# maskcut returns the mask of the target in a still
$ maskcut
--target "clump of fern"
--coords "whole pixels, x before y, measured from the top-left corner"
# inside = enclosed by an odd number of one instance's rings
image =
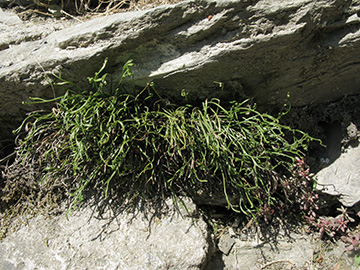
[[[133,77],[131,70],[132,62],[128,62],[124,65],[122,78],[115,89],[109,90],[106,85],[110,75],[103,72],[107,61],[89,82],[89,89],[77,89],[74,83],[68,82],[59,75],[60,85],[68,88],[64,95],[51,100],[33,98],[32,103],[53,103],[53,109],[46,113],[37,111],[30,114],[16,132],[21,132],[26,127],[27,133],[19,142],[17,160],[24,163],[31,161],[41,173],[38,185],[54,186],[62,185],[72,199],[72,205],[80,205],[84,198],[84,192],[90,189],[107,197],[110,193],[125,198],[129,201],[137,197],[149,199],[160,198],[182,194],[192,197],[196,201],[200,194],[210,196],[221,193],[227,206],[236,212],[241,212],[250,215],[269,215],[269,210],[288,204],[296,203],[300,195],[293,196],[293,189],[302,182],[293,167],[298,159],[304,157],[303,152],[313,138],[300,131],[281,124],[279,120],[283,114],[276,117],[257,111],[255,106],[246,101],[240,102],[235,101],[224,107],[218,99],[204,100],[201,106],[186,105],[178,106],[159,95],[152,84],[147,84],[141,91],[131,95],[124,85],[125,79]],[[299,179],[295,184],[294,179]]]

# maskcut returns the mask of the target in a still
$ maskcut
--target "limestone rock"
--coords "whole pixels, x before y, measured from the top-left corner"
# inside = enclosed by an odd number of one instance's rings
[[[243,240],[241,237],[233,238],[234,243],[230,253],[221,255],[221,259],[226,266],[226,269],[260,269],[269,262],[276,262],[276,268],[263,268],[266,269],[309,269],[309,264],[312,262],[314,250],[314,245],[311,240],[311,236],[292,232],[290,235],[285,235],[285,232],[274,232],[274,236],[278,237],[276,240],[268,241],[263,240],[260,233]],[[221,269],[218,262],[219,258],[214,257],[213,261],[210,262],[209,266],[209,270],[214,270]]]
[[[235,243],[235,239],[233,238],[228,234],[223,234],[220,238],[219,240],[218,247],[221,252],[226,255],[228,255],[230,252],[232,248]]]
[[[195,206],[190,200],[185,198],[179,208],[184,208],[177,211],[171,201],[167,201],[167,214],[162,216],[154,215],[154,208],[148,212],[137,211],[133,213],[124,213],[114,216],[109,209],[106,216],[97,217],[91,208],[85,208],[75,212],[67,220],[64,214],[45,220],[41,215],[31,220],[29,224],[4,239],[0,243],[0,269],[116,269],[204,269],[209,252],[208,231],[207,225],[201,217],[187,216],[192,211],[197,211]]]
[[[85,87],[86,77],[94,74],[101,66],[105,57],[110,57],[107,72],[119,75],[123,64],[130,59],[134,60],[135,83],[142,86],[151,80],[155,82],[158,90],[179,97],[182,88],[189,92],[189,98],[228,97],[250,96],[256,98],[259,103],[274,104],[282,104],[286,99],[286,94],[290,92],[293,106],[323,102],[336,99],[346,95],[359,93],[360,49],[360,20],[359,16],[360,4],[359,0],[324,0],[320,1],[302,0],[281,1],[267,0],[244,0],[221,1],[207,0],[201,1],[191,0],[172,5],[162,6],[148,10],[124,13],[98,18],[60,30],[53,28],[53,34],[42,34],[36,38],[24,39],[24,35],[17,35],[19,40],[8,41],[8,46],[3,43],[0,53],[0,106],[7,109],[0,112],[4,130],[22,117],[26,107],[21,106],[21,102],[31,96],[51,97],[53,93],[44,75],[43,70],[56,72],[61,69],[65,78],[76,81],[80,87]],[[225,86],[224,90],[213,82],[222,82]],[[9,33],[1,33],[0,40]],[[22,29],[23,25],[17,24],[17,30]]]
[[[360,186],[360,170],[359,166],[360,162],[360,147],[349,147],[346,151],[339,156],[336,160],[327,167],[318,172],[316,176],[317,178],[317,189],[327,194],[338,196],[340,201],[344,206],[351,207],[360,201],[360,191],[358,187]]]
[[[279,269],[283,270],[298,269],[332,269],[337,264],[339,269],[350,270],[355,270],[359,268],[353,264],[353,259],[350,254],[344,252],[345,245],[342,241],[337,241],[336,245],[329,246],[328,243],[324,244],[319,240],[315,240],[313,235],[304,234],[304,233],[287,232],[280,230],[280,232],[273,232],[272,236],[276,236],[276,240],[268,241],[262,241],[258,238],[250,237],[246,240],[239,238],[241,237],[234,238],[234,244],[232,249],[228,255],[219,253],[211,259],[206,270],[217,270],[224,269],[233,270],[244,269],[248,270],[271,269]],[[314,260],[320,258],[319,263]]]
[[[76,23],[72,21],[61,20],[51,21],[51,23],[47,23],[48,21],[42,18],[38,18],[31,21],[23,21],[15,14],[9,11],[0,9],[0,34],[1,38],[0,43],[0,51],[5,52],[13,46],[15,46],[24,43],[40,40],[44,38],[55,31],[58,31]],[[5,66],[12,65],[10,56],[7,60],[5,56],[2,60],[0,64],[0,68],[3,68]]]

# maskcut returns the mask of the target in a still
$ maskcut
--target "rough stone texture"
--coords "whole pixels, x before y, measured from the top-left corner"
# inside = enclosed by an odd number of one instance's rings
[[[359,0],[328,0],[316,1],[308,0],[276,1],[272,0],[224,1],[197,1],[193,0],[179,3],[175,5],[161,6],[150,10],[118,14],[94,19],[47,35],[42,35],[35,39],[25,40],[20,36],[19,41],[9,40],[9,46],[3,43],[0,53],[0,106],[7,109],[0,112],[0,117],[7,123],[12,123],[22,115],[24,108],[19,104],[30,96],[51,96],[52,93],[44,76],[43,69],[47,71],[57,71],[62,68],[64,77],[78,82],[81,77],[83,82],[100,67],[105,57],[109,57],[108,72],[115,74],[119,74],[123,64],[129,59],[134,59],[135,67],[136,83],[143,86],[147,82],[154,80],[158,89],[177,96],[183,88],[187,90],[190,98],[200,98],[232,94],[236,96],[246,95],[256,97],[259,102],[271,104],[285,102],[287,92],[291,92],[293,105],[303,105],[333,100],[349,94],[359,93],[360,77],[360,38]],[[223,82],[227,92],[223,92],[213,81]],[[15,26],[21,29],[21,22]]]
[[[358,187],[360,186],[360,147],[350,147],[343,153],[332,163],[317,173],[317,180],[318,182],[317,189],[321,190],[325,193],[339,197],[339,200],[344,206],[351,207],[360,201],[360,191]]]
[[[152,269],[203,269],[209,252],[210,243],[207,225],[203,219],[189,216],[196,213],[196,207],[189,199],[184,199],[183,202],[187,209],[180,205],[180,213],[172,205],[171,200],[167,202],[170,212],[163,216],[151,216],[151,210],[145,214],[141,211],[113,216],[110,210],[106,212],[108,216],[97,217],[89,207],[76,212],[67,220],[65,215],[44,219],[41,215],[29,221],[29,225],[23,227],[0,242],[0,269],[100,269]]]
[[[218,248],[223,254],[228,255],[230,251],[235,243],[235,239],[230,236],[231,235],[225,234],[220,237],[218,245]]]
[[[156,211],[150,207],[146,211],[124,212],[116,215],[111,208],[104,210],[100,216],[96,210],[89,207],[73,212],[69,219],[63,214],[49,218],[38,216],[29,220],[28,225],[22,225],[19,229],[0,241],[0,269],[8,270],[23,269],[42,269],[46,270],[71,269],[124,269],[128,270],[149,269],[180,269],[233,270],[244,269],[248,270],[269,269],[332,269],[353,270],[357,269],[354,265],[353,258],[344,252],[345,246],[344,242],[338,242],[334,245],[325,244],[308,234],[286,230],[280,227],[263,234],[252,229],[239,234],[233,232],[231,226],[220,236],[217,253],[214,253],[213,242],[208,225],[203,220],[196,207],[191,200],[185,198],[175,208],[171,200],[167,200],[166,207]],[[322,261],[314,262],[314,258],[321,257]]]
[[[39,18],[32,21],[23,22],[17,15],[11,12],[4,10],[0,9],[0,34],[1,38],[0,43],[0,51],[5,51],[13,46],[28,42],[39,40],[44,38],[55,31],[62,29],[74,24],[74,22],[64,20],[52,21],[52,23],[48,24],[46,22],[43,18]],[[1,64],[1,68],[4,66],[9,64],[10,59],[2,59]]]
[[[338,242],[334,245],[326,247],[319,241],[314,239],[314,236],[298,232],[296,233],[280,229],[271,235],[272,240],[265,240],[258,234],[251,237],[244,232],[242,236],[232,237],[227,232],[221,237],[219,241],[225,241],[221,238],[232,239],[232,243],[230,252],[226,248],[226,253],[217,253],[208,264],[207,270],[218,270],[222,269],[229,270],[236,270],[241,269],[252,270],[265,269],[269,270],[302,269],[331,269],[354,270],[358,268],[354,266],[352,257],[344,252],[345,246],[343,242]],[[318,263],[313,260],[317,258],[323,258]]]

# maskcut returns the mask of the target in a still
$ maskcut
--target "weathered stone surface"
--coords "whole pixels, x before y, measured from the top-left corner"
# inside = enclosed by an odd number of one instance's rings
[[[20,41],[9,41],[10,47],[3,43],[0,53],[0,106],[7,109],[1,111],[0,116],[5,122],[14,122],[23,112],[24,108],[19,104],[30,96],[51,96],[52,92],[44,76],[43,69],[49,71],[63,70],[63,75],[67,78],[79,82],[79,86],[85,85],[86,77],[92,75],[101,65],[105,57],[109,57],[109,65],[107,71],[114,74],[119,74],[123,64],[129,59],[134,59],[135,84],[142,85],[151,80],[155,81],[157,88],[177,97],[182,89],[187,89],[190,98],[200,98],[233,94],[235,96],[244,95],[256,97],[259,103],[284,103],[287,91],[291,93],[293,105],[301,105],[333,100],[348,94],[359,93],[360,77],[360,37],[359,0],[324,0],[315,2],[310,0],[275,1],[271,0],[225,1],[183,1],[175,5],[161,6],[150,10],[118,14],[94,19],[62,30],[56,31],[49,35],[42,35],[35,39],[26,40],[20,34]],[[225,93],[214,82],[223,82],[225,86]]]
[[[283,270],[288,269],[337,269],[352,270],[358,269],[353,263],[353,258],[344,252],[345,244],[339,241],[334,245],[330,247],[322,246],[321,241],[314,239],[314,236],[303,233],[285,231],[281,229],[274,233],[270,241],[263,239],[260,234],[251,237],[246,234],[242,237],[233,238],[234,243],[229,254],[223,254],[219,253],[211,259],[206,270],[218,270],[222,269],[233,270],[244,269],[249,270],[270,269],[274,270],[281,269]],[[318,264],[315,260],[320,258]]]
[[[0,34],[1,38],[0,43],[0,51],[2,51],[10,48],[13,46],[28,42],[39,40],[44,38],[55,31],[57,31],[75,24],[75,22],[62,19],[63,20],[52,21],[49,23],[43,18],[34,19],[33,21],[23,21],[15,14],[6,10],[2,10],[0,7]],[[1,68],[7,65],[10,65],[11,58],[7,59],[3,58],[0,64]]]
[[[219,238],[218,248],[223,254],[228,255],[232,248],[235,243],[235,239],[233,238],[228,234],[224,234]]]
[[[350,147],[343,153],[332,163],[327,167],[323,169],[317,173],[317,180],[318,182],[317,189],[321,190],[325,193],[339,197],[339,200],[344,206],[351,207],[360,201],[360,191],[358,187],[360,186],[360,147]]]
[[[0,269],[115,269],[204,269],[209,251],[210,243],[207,225],[202,218],[189,217],[189,213],[194,214],[197,208],[190,200],[185,198],[183,202],[187,210],[179,203],[180,211],[175,210],[170,199],[167,204],[170,210],[165,216],[152,216],[151,209],[145,214],[140,211],[133,213],[123,213],[116,216],[112,215],[111,210],[106,211],[106,216],[97,217],[91,208],[87,208],[74,212],[67,221],[65,215],[44,219],[41,215],[29,221],[29,225],[23,227],[0,242]]]

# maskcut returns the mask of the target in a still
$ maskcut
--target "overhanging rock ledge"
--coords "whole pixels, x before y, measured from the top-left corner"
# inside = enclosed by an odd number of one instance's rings
[[[158,90],[178,97],[182,89],[188,90],[190,98],[201,99],[215,96],[232,98],[242,96],[255,97],[258,103],[269,104],[282,104],[286,99],[286,93],[290,93],[293,107],[329,101],[360,92],[360,15],[360,0],[330,0],[318,1],[306,0],[278,1],[269,0],[237,1],[198,1],[192,0],[142,11],[123,13],[94,19],[57,31],[41,35],[29,40],[14,41],[0,51],[0,105],[3,109],[0,113],[4,128],[21,119],[27,108],[20,104],[30,96],[50,97],[52,93],[43,71],[55,72],[61,69],[64,77],[77,82],[80,87],[87,85],[85,80],[101,67],[106,56],[110,59],[107,71],[118,77],[124,63],[130,59],[134,60],[135,83],[140,86],[153,80]],[[0,19],[14,37],[19,33],[15,29],[21,29],[22,22],[8,24]],[[223,82],[225,87],[223,92],[215,82]]]

